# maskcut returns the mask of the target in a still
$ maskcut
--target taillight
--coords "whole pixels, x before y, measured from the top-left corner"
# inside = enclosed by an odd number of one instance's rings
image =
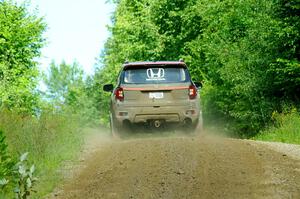
[[[115,94],[115,98],[118,100],[123,101],[124,99],[124,95],[123,88],[119,87],[117,89],[116,87]]]
[[[191,99],[195,99],[197,95],[197,89],[194,85],[190,85],[189,88],[189,98]]]

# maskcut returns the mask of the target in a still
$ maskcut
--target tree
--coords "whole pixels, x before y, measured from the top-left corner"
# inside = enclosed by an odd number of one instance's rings
[[[0,107],[5,107],[10,109],[14,108],[21,112],[32,112],[37,105],[38,97],[35,91],[37,83],[38,72],[36,58],[40,56],[40,50],[44,44],[44,40],[42,36],[46,26],[42,19],[33,14],[29,13],[25,4],[21,5],[18,5],[12,1],[6,0],[0,2]]]
[[[65,105],[75,105],[77,101],[77,97],[81,94],[81,90],[84,88],[83,71],[75,61],[72,65],[66,64],[63,60],[63,62],[57,66],[53,60],[49,69],[48,74],[44,75],[44,82],[47,87],[47,96],[56,106]]]
[[[73,64],[67,64],[63,61],[60,65],[56,65],[54,60],[50,65],[48,73],[44,75],[44,82],[47,86],[47,90],[46,95],[48,99],[47,101],[51,103],[54,108],[56,112],[71,114],[75,116],[77,115],[79,116],[79,120],[86,124],[95,122],[95,120],[99,118],[97,110],[95,108],[94,98],[92,97],[91,86],[91,77],[84,79],[84,72],[78,63],[74,62]]]

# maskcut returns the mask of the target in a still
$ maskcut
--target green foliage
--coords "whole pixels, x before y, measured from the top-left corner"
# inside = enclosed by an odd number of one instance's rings
[[[0,130],[0,190],[1,188],[0,197],[2,193],[7,191],[7,187],[10,181],[11,181],[11,177],[13,173],[12,170],[13,170],[14,162],[12,159],[12,158],[8,153],[8,147],[6,143],[5,138],[3,131]]]
[[[120,66],[126,60],[134,61],[147,60],[177,60],[182,57],[188,64],[194,80],[204,80],[204,86],[202,95],[204,114],[208,120],[214,117],[227,123],[226,128],[239,134],[248,137],[256,133],[262,128],[268,125],[271,120],[273,110],[281,111],[283,103],[299,104],[299,59],[300,9],[298,0],[289,1],[283,0],[262,1],[248,0],[242,1],[228,0],[224,1],[216,0],[190,0],[186,1],[168,0],[148,0],[136,1],[122,0],[117,2],[117,7],[113,17],[113,25],[110,29],[112,35],[108,40],[101,58],[99,67],[94,78],[94,88],[100,88],[102,84],[114,82]],[[102,116],[107,116],[108,96],[100,92],[97,96],[99,106],[98,108]]]
[[[292,109],[290,112],[286,113],[282,113],[274,112],[272,118],[274,122],[274,126],[271,127],[266,130],[262,131],[254,137],[252,139],[258,140],[269,141],[282,142],[287,143],[300,144],[300,116],[296,109]]]
[[[37,179],[34,175],[35,170],[35,166],[33,165],[29,168],[27,164],[27,159],[28,153],[25,153],[21,155],[19,161],[16,165],[15,176],[16,174],[16,184],[17,184],[14,190],[16,199],[26,199],[34,192],[33,187]]]
[[[45,29],[45,25],[42,19],[33,14],[28,13],[26,5],[18,5],[12,1],[6,0],[0,2],[0,107],[13,108],[20,112],[32,112],[37,104],[38,97],[34,90],[37,84],[37,75],[38,77],[37,63],[34,59],[40,56],[40,50],[44,43],[42,36],[42,34]]]
[[[264,2],[245,1],[241,2],[231,1],[225,1],[223,2],[215,1],[199,8],[203,14],[203,20],[207,25],[204,29],[200,39],[189,44],[192,54],[200,53],[200,64],[207,80],[209,80],[217,92],[213,102],[218,110],[218,112],[223,112],[224,120],[230,121],[230,127],[242,134],[250,134],[254,133],[267,123],[270,119],[270,115],[275,106],[264,92],[270,88],[264,83],[269,81],[266,77],[266,71],[277,55],[277,51],[279,40],[275,35],[281,30],[280,23],[272,14],[275,4],[272,2]],[[208,109],[206,114],[213,115],[217,113],[212,109]],[[199,45],[200,49],[195,46],[193,45]]]
[[[277,59],[276,62],[272,63],[267,71],[267,75],[268,79],[272,82],[272,87],[268,90],[269,94],[283,99],[287,101],[297,101],[300,97],[300,62],[295,60],[279,59]]]
[[[16,163],[13,162],[8,154],[7,150],[7,146],[5,142],[5,138],[1,130],[0,132],[0,137],[1,137],[0,141],[1,145],[0,144],[1,149],[0,158],[1,159],[0,166],[0,197],[12,197],[12,188],[14,192],[16,199],[25,199],[29,197],[33,191],[33,187],[37,179],[37,178],[33,176],[35,168],[33,164],[29,169],[26,162],[27,160],[28,153],[21,154],[19,161]]]
[[[40,198],[51,191],[57,184],[60,180],[61,176],[57,171],[62,165],[64,161],[73,159],[79,150],[82,143],[82,139],[81,128],[76,117],[70,114],[59,114],[51,112],[43,111],[39,118],[33,117],[29,115],[25,116],[22,114],[18,114],[14,112],[1,110],[0,115],[0,127],[5,133],[7,143],[13,157],[17,157],[25,151],[30,152],[30,157],[28,157],[28,164],[30,165],[34,164],[36,167],[36,176],[40,179],[34,188],[39,192],[33,194],[38,198]]]

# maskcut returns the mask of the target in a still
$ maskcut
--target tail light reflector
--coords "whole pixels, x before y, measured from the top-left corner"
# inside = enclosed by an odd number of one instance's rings
[[[189,98],[191,99],[195,99],[197,95],[197,89],[194,85],[190,85],[189,88]]]
[[[187,110],[186,113],[186,115],[195,115],[196,113],[196,111],[194,110]]]
[[[124,99],[124,95],[123,88],[119,87],[117,89],[116,87],[115,94],[115,98],[118,100],[123,101]]]

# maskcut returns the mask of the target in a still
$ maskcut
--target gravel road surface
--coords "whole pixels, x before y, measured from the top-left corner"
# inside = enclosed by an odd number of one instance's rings
[[[60,199],[87,199],[91,198],[116,199],[186,199],[201,198],[205,199],[214,198],[242,199],[247,198],[268,198],[272,199],[291,198],[300,199],[300,147],[295,145],[285,145],[274,143],[268,143],[208,136],[188,137],[180,136],[130,139],[126,140],[112,140],[97,135],[92,137],[81,167],[65,184],[59,193],[54,194],[53,198]]]

